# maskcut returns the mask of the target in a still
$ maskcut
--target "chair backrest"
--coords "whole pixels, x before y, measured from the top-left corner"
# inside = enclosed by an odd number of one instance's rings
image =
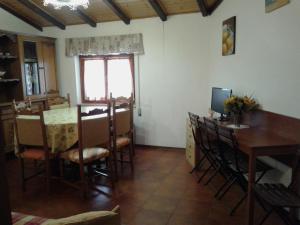
[[[40,111],[40,115],[30,115],[32,116],[26,115],[27,116],[21,115],[16,115],[15,119],[16,133],[18,144],[22,146],[35,146],[47,148],[48,147],[46,135],[46,130],[45,126],[44,121],[43,111]]]
[[[219,148],[222,153],[226,152],[231,151],[234,156],[234,162],[230,162],[235,164],[235,169],[236,167],[237,171],[241,172],[239,162],[240,162],[240,158],[242,155],[242,154],[238,149],[238,143],[236,138],[234,134],[234,130],[231,128],[226,127],[223,125],[218,125],[217,123],[217,128],[218,138]],[[227,163],[230,163],[224,158],[223,157],[223,161]]]
[[[111,118],[110,113],[111,107],[110,109],[110,104],[108,102],[106,110],[103,110],[103,105],[93,105],[93,110],[89,111],[82,108],[88,108],[92,106],[83,105],[78,105],[78,128],[79,142],[79,146],[81,150],[85,148],[106,145],[109,149],[111,145],[110,130],[110,122]],[[96,110],[97,108],[98,106],[99,110]]]
[[[202,148],[205,150],[212,150],[212,145],[213,137],[212,139],[209,133],[208,133],[206,128],[205,125],[204,121],[199,119],[198,122],[199,131],[201,143],[202,144]]]
[[[14,100],[12,102],[12,109],[15,115],[16,114],[31,114],[32,109],[31,108],[31,102],[30,98],[25,99],[27,100],[22,101],[18,101],[18,102]]]
[[[218,134],[216,122],[209,118],[204,117],[204,124],[207,134],[207,136],[209,140],[216,139],[218,138]]]
[[[237,146],[237,141],[234,135],[234,130],[231,128],[230,128],[223,126],[217,125],[217,127],[218,137],[220,141],[226,144],[233,149],[235,149]]]
[[[46,104],[48,109],[55,109],[66,108],[70,107],[70,94],[66,94],[68,95],[65,97],[60,96],[58,93],[53,93],[51,94],[47,94]]]
[[[132,95],[126,102],[123,98],[123,100],[122,104],[116,105],[116,100],[112,98],[113,116],[113,126],[114,136],[127,135],[132,133],[133,131],[133,108]]]
[[[193,113],[189,112],[188,113],[189,117],[191,126],[194,139],[196,145],[201,145],[202,142],[201,137],[200,131],[199,128],[199,116]]]

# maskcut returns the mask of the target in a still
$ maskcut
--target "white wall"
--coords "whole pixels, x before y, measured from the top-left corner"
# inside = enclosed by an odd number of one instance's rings
[[[299,24],[300,0],[291,0],[291,3],[271,13],[265,14],[265,1],[259,0],[226,0],[221,5],[210,19],[211,34],[210,39],[210,86],[218,86],[232,88],[236,92],[242,94],[253,94],[260,102],[264,109],[275,112],[300,118],[300,96],[299,92],[300,82],[300,28]],[[237,16],[237,34],[236,53],[235,55],[223,57],[221,51],[221,41],[222,21],[232,16]]]
[[[24,22],[11,14],[0,8],[0,30],[2,30],[14,32],[30,34],[37,35],[37,34],[42,35],[42,33],[33,27]]]
[[[168,21],[164,23],[157,18],[138,20],[133,20],[129,26],[121,22],[115,22],[99,24],[97,28],[92,28],[87,25],[80,25],[67,27],[66,31],[62,31],[56,28],[46,28],[44,34],[47,35],[57,37],[57,53],[59,82],[63,94],[70,93],[73,100],[77,99],[76,94],[79,87],[76,81],[77,71],[76,66],[76,58],[71,58],[65,57],[65,38],[70,37],[98,36],[119,34],[138,33],[142,33],[144,42],[145,54],[139,57],[140,79],[141,103],[142,117],[135,116],[135,124],[137,128],[137,142],[142,144],[162,146],[185,147],[185,121],[188,111],[193,111],[200,114],[207,113],[209,93],[208,85],[208,44],[209,42],[207,32],[210,29],[207,20],[198,13],[193,14],[170,17]]]

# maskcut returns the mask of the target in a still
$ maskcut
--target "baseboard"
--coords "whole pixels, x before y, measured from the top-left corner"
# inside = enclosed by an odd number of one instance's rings
[[[185,148],[173,147],[165,146],[161,146],[147,145],[137,144],[135,145],[136,147],[145,148],[159,149],[164,148],[162,149],[172,150],[176,150],[185,151]]]

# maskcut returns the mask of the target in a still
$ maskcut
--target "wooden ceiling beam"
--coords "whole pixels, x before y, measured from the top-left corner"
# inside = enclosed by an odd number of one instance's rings
[[[203,16],[204,17],[208,16],[209,14],[206,4],[204,0],[197,0],[198,5]]]
[[[223,1],[224,0],[216,0],[214,4],[209,8],[209,15],[213,14],[213,13]]]
[[[0,2],[0,8],[1,8],[11,14],[28,24],[40,31],[43,31],[43,28],[39,25],[27,18],[20,14],[16,11],[7,6]]]
[[[82,9],[77,8],[76,11],[77,15],[84,21],[92,27],[95,27],[93,28],[97,27],[97,23],[90,17],[81,10]]]
[[[113,0],[103,0],[104,3],[119,17],[124,23],[128,25],[129,23],[130,25],[130,20],[120,8],[115,4]]]
[[[157,0],[148,0],[148,1],[151,5],[152,7],[155,11],[162,21],[166,21],[167,20],[167,16],[163,9]]]
[[[40,16],[54,25],[58,27],[63,30],[66,28],[64,24],[49,14],[34,3],[32,1],[26,0],[19,0],[17,1],[21,3],[29,9],[31,10]]]

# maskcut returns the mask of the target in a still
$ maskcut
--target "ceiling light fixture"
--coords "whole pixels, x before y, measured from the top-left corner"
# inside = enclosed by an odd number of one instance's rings
[[[55,9],[60,9],[65,6],[71,8],[69,9],[74,10],[78,8],[76,7],[83,6],[85,8],[87,8],[89,4],[89,0],[44,0],[44,5],[46,6],[50,5],[49,4],[54,6]]]

